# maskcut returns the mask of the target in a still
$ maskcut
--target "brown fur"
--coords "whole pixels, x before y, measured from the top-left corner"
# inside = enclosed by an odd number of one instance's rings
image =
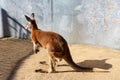
[[[38,45],[44,48],[48,51],[49,57],[49,68],[48,72],[54,72],[55,70],[55,64],[56,58],[60,59],[64,59],[71,67],[77,71],[88,70],[92,70],[92,68],[81,67],[75,64],[71,56],[70,51],[68,45],[66,41],[62,36],[58,34],[53,32],[49,32],[38,29],[36,22],[34,18],[34,14],[32,12],[32,19],[29,17],[25,15],[26,18],[29,23],[29,26],[28,26],[31,30],[31,34],[30,36],[32,41],[34,45],[34,50],[36,54],[38,51],[37,47]]]

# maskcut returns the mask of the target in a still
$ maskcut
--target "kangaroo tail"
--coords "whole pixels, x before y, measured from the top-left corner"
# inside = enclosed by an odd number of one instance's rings
[[[87,67],[83,67],[78,65],[73,62],[74,61],[69,59],[71,58],[68,59],[67,57],[64,57],[64,59],[74,70],[79,71],[93,71],[93,68]]]
[[[64,52],[66,52],[63,58],[74,70],[79,71],[93,71],[93,68],[87,67],[83,67],[76,64],[73,60],[70,53],[69,48],[66,48],[67,51]],[[68,47],[68,46],[67,45],[67,47]]]

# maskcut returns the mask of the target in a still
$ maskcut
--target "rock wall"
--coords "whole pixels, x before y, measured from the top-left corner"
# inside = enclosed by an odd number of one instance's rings
[[[6,37],[10,36],[20,38],[28,38],[29,32],[24,29],[25,24],[26,26],[26,21],[24,17],[25,14],[30,15],[33,11],[36,15],[36,19],[40,29],[52,31],[56,32],[62,35],[68,42],[69,43],[80,43],[85,44],[100,45],[105,46],[113,48],[120,49],[120,1],[118,0],[19,0],[0,0],[0,10],[1,8],[0,15],[0,37]]]

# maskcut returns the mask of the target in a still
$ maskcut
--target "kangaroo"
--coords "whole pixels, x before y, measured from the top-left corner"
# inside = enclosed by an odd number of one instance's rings
[[[40,50],[38,50],[38,44],[41,47],[45,48],[47,50],[49,57],[49,67],[48,72],[51,73],[57,71],[55,70],[56,58],[57,58],[61,60],[62,59],[64,60],[76,71],[92,70],[92,68],[78,66],[73,60],[71,55],[70,52],[67,42],[62,36],[54,32],[44,31],[40,29],[38,29],[36,22],[34,13],[32,13],[32,17],[31,18],[26,15],[25,16],[26,20],[28,21],[27,28],[30,28],[31,32],[30,37],[32,41],[33,45],[34,52],[36,53]]]

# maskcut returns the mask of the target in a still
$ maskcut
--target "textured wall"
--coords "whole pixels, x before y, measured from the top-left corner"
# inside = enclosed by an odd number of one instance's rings
[[[0,0],[0,6],[1,10],[0,15],[0,37],[9,36],[11,36],[21,38],[27,38],[29,34],[29,32],[24,29],[24,25],[26,24],[26,21],[24,17],[24,14],[28,14],[29,15],[33,12],[37,13],[36,14],[36,19],[40,29],[47,30],[57,32],[63,36],[69,43],[82,43],[87,44],[100,45],[118,49],[120,49],[120,1],[118,0],[19,0]]]

